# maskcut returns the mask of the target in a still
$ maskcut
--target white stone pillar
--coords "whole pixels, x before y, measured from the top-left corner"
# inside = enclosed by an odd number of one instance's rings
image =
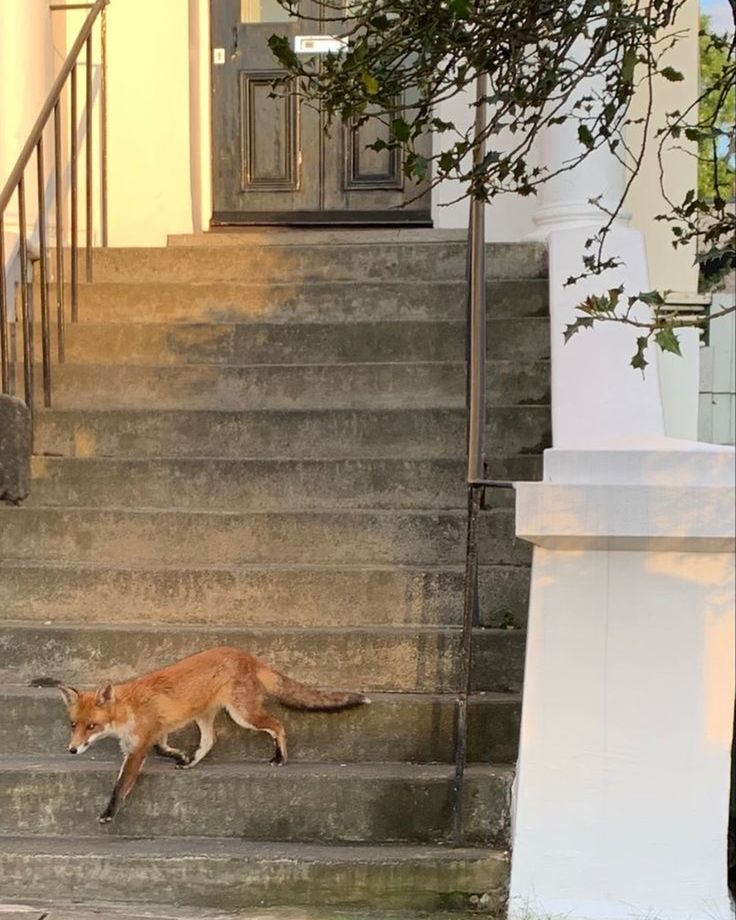
[[[625,169],[606,147],[601,147],[588,155],[583,161],[571,169],[551,178],[542,185],[537,196],[537,210],[533,217],[536,228],[527,238],[544,241],[552,231],[584,227],[599,228],[609,219],[601,209],[590,201],[601,196],[601,205],[611,212],[620,200],[625,189]],[[542,169],[551,174],[575,161],[585,149],[578,138],[578,119],[572,116],[566,123],[546,127],[540,134],[535,151]],[[582,81],[577,95],[578,99],[596,90],[596,83],[603,89],[603,81],[598,78]],[[586,42],[581,39],[573,49],[572,56],[581,62],[587,50]],[[616,222],[623,227],[628,224],[629,214],[622,212]],[[575,101],[571,99],[569,105],[570,111]]]
[[[546,452],[544,482],[517,485],[517,534],[535,545],[513,840],[510,918],[564,918],[568,920],[630,920],[636,916],[668,920],[733,920],[725,873],[734,695],[734,450],[693,444],[687,449]]]
[[[545,240],[552,231],[584,227],[599,229],[608,219],[601,206],[612,212],[620,200],[625,187],[625,169],[606,148],[595,151],[573,169],[559,174],[542,185],[537,196],[537,209],[533,217],[537,229],[529,235],[529,239]],[[538,149],[539,162],[551,172],[580,155],[582,148],[577,136],[577,127],[572,123],[547,127],[540,135]],[[621,226],[628,226],[629,214],[623,210],[615,222]],[[599,207],[590,200],[602,196]]]

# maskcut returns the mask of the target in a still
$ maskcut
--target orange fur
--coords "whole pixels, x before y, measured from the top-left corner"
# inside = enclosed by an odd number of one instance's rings
[[[72,754],[82,753],[101,737],[117,737],[126,756],[108,807],[99,818],[103,822],[110,821],[132,788],[145,758],[153,746],[164,756],[177,760],[179,767],[195,766],[210,749],[214,740],[213,724],[215,716],[223,707],[240,726],[267,732],[274,739],[275,751],[272,763],[285,764],[287,760],[286,738],[283,725],[266,711],[263,704],[266,698],[274,698],[289,707],[315,711],[332,711],[360,705],[369,701],[361,694],[320,691],[282,675],[254,656],[234,648],[221,647],[190,656],[170,666],[118,685],[107,685],[95,691],[80,692],[72,688],[60,687],[66,701],[72,728],[69,749]],[[195,721],[200,729],[200,746],[191,758],[167,745],[167,735]]]

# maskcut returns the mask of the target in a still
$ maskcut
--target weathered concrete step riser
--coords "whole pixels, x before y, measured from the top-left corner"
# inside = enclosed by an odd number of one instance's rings
[[[66,762],[52,767],[47,760],[31,769],[0,764],[0,834],[79,835],[95,837],[152,835],[246,838],[250,840],[334,843],[443,842],[451,833],[452,768],[376,768],[301,768],[298,764],[279,768],[240,766],[234,769],[215,767],[178,771],[172,765],[146,766],[134,791],[111,828],[101,826],[96,818],[107,802],[117,774],[116,762],[84,765],[85,769],[69,769]],[[510,774],[477,767],[467,770],[463,800],[465,845],[508,846]]]
[[[63,365],[55,368],[52,397],[54,408],[190,409],[227,410],[311,408],[457,408],[465,404],[465,373],[463,363],[315,365],[258,365],[246,367],[227,367],[194,365],[174,367],[94,366]],[[547,405],[550,399],[548,363],[490,362],[488,369],[487,395],[491,405]],[[42,391],[39,379],[36,387],[40,399]]]
[[[423,571],[397,569],[351,570],[285,568],[271,569],[121,569],[27,566],[0,568],[0,619],[66,622],[206,623],[235,626],[272,627],[277,623],[285,627],[357,626],[424,625],[460,625],[462,617],[463,571]],[[526,625],[530,574],[526,566],[480,567],[480,626]]]
[[[66,361],[72,364],[98,364],[103,357],[106,363],[163,365],[176,364],[330,363],[378,361],[464,361],[465,333],[464,322],[408,322],[377,323],[252,324],[244,325],[206,324],[160,324],[149,323],[94,325],[76,324],[67,326],[65,344]],[[551,350],[548,319],[525,318],[489,321],[487,335],[489,359],[547,359]]]
[[[0,626],[0,669],[5,683],[22,683],[43,677],[89,686],[105,680],[120,681],[171,663],[194,652],[222,645],[232,645],[247,650],[296,679],[319,686],[372,691],[438,693],[458,690],[461,683],[460,631],[406,629],[325,631],[291,630],[268,631],[182,626],[157,629],[62,626],[21,627],[10,624]],[[524,634],[517,630],[480,630],[474,634],[474,686],[477,691],[519,692],[523,670]]]
[[[457,461],[301,461],[153,461],[68,460],[34,457],[31,496],[26,505],[126,507],[203,510],[246,511],[289,510],[331,508],[463,508],[467,503],[464,465]],[[490,490],[486,507],[513,507],[514,492],[508,490]]]
[[[278,560],[282,564],[399,564],[442,565],[463,563],[465,553],[465,514],[449,511],[433,513],[360,511],[241,514],[147,511],[135,512],[83,509],[30,509],[0,508],[0,556],[9,559],[35,561],[190,565],[265,564]],[[485,514],[479,524],[479,551],[484,564],[529,564],[530,545],[515,540],[513,511],[500,509]]]
[[[133,277],[140,281],[202,281],[211,280],[288,282],[310,280],[347,280],[385,278],[408,279],[465,279],[467,246],[462,242],[422,243],[389,241],[349,245],[248,245],[241,247],[187,247],[96,250],[93,254],[94,279],[126,281]],[[494,278],[543,278],[547,272],[546,248],[540,244],[490,244],[487,272]],[[87,267],[83,254],[80,268]]]
[[[274,702],[267,706],[286,726],[290,761],[369,763],[373,762],[452,763],[454,758],[455,698],[404,696],[379,696],[369,705],[345,713],[299,713],[286,710]],[[3,718],[0,722],[0,748],[6,756],[45,756],[65,753],[69,742],[69,732],[65,708],[58,693],[30,689],[24,693],[1,695]],[[481,763],[513,763],[517,755],[520,708],[519,700],[475,697],[471,702],[469,713],[469,761]],[[207,757],[207,763],[254,761],[265,762],[272,756],[272,742],[265,734],[243,730],[222,713],[216,722],[217,742]],[[97,743],[89,755],[104,760],[115,760],[119,755],[118,745],[108,738]],[[193,752],[198,742],[197,729],[191,728],[170,737],[171,744]]]
[[[171,278],[162,283],[125,279],[110,283],[97,282],[79,288],[79,320],[85,323],[233,323],[374,322],[402,320],[451,320],[463,322],[465,316],[466,286],[464,281],[428,280],[426,275],[420,280],[361,280],[338,283],[298,281],[282,284],[228,283],[219,277],[211,280]],[[488,283],[487,289],[489,317],[499,320],[511,317],[548,317],[548,289],[546,280],[509,280]],[[56,288],[52,285],[50,291],[51,303],[56,304]],[[66,304],[71,304],[71,292],[66,288],[64,295]],[[40,292],[36,292],[35,302],[40,302]]]
[[[463,456],[465,440],[465,413],[463,409],[407,410],[388,411],[372,410],[270,410],[246,412],[191,411],[40,411],[36,413],[34,439],[36,453],[69,456],[162,457],[260,457],[343,458],[382,457],[459,459]],[[495,407],[489,414],[486,436],[492,476],[501,479],[539,479],[542,465],[539,456],[515,457],[519,454],[538,454],[551,443],[549,406]]]
[[[100,840],[91,841],[88,848],[60,852],[43,841],[34,839],[32,850],[9,841],[0,845],[0,895],[5,901],[20,896],[62,903],[99,900],[102,892],[108,901],[141,904],[148,908],[155,904],[236,911],[273,906],[366,907],[379,910],[406,909],[413,911],[471,907],[471,898],[488,894],[488,910],[504,908],[508,870],[507,858],[493,851],[417,852],[405,858],[393,848],[383,848],[379,851],[346,856],[343,851],[324,848],[324,854],[311,852],[301,845],[299,854],[267,856],[259,844],[247,857],[232,854],[216,840],[210,850],[200,847],[200,852],[182,854],[168,841],[154,856],[144,851],[139,841],[126,853],[123,841],[104,846]]]

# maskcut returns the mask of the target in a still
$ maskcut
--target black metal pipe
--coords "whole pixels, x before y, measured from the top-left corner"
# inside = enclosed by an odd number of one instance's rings
[[[56,242],[56,308],[57,330],[57,351],[59,363],[63,363],[65,359],[64,325],[65,321],[64,310],[64,265],[63,242],[63,185],[61,147],[61,117],[60,104],[58,101],[54,109],[54,165],[55,187],[55,220]]]
[[[75,66],[71,71],[70,94],[71,133],[70,144],[70,184],[71,198],[70,202],[71,284],[71,318],[73,323],[78,322],[78,177],[77,108],[77,71]]]
[[[43,148],[43,135],[37,144],[37,186],[39,237],[39,261],[41,313],[42,373],[43,380],[44,406],[48,408],[51,404],[51,336],[49,310],[49,294],[47,264],[47,248],[44,157]]]
[[[92,107],[93,99],[93,89],[92,72],[93,68],[92,51],[92,39],[91,35],[87,38],[86,49],[86,136],[85,140],[86,164],[85,172],[86,186],[86,244],[85,269],[87,282],[91,282],[93,277],[92,254],[93,230],[93,152],[92,141],[93,111]]]
[[[18,183],[19,228],[19,250],[21,277],[20,287],[21,301],[21,314],[23,330],[24,382],[24,393],[26,405],[33,411],[34,399],[34,353],[32,303],[30,303],[28,277],[28,258],[26,232],[25,180],[22,175]]]
[[[108,136],[107,95],[107,26],[106,9],[103,8],[101,15],[101,62],[100,85],[100,152],[101,162],[100,166],[101,176],[101,240],[103,248],[108,246],[108,157],[107,146]]]
[[[453,842],[459,846],[463,841],[463,795],[465,770],[467,762],[468,713],[472,679],[472,639],[477,599],[478,577],[478,548],[477,533],[478,519],[483,498],[483,486],[470,486],[468,490],[468,509],[466,551],[466,567],[462,639],[460,660],[461,664],[460,685],[456,708],[455,741],[455,770],[453,784]]]
[[[0,213],[0,381],[2,388],[1,392],[7,394],[11,392],[10,383],[9,336],[5,262],[4,239],[4,221]]]

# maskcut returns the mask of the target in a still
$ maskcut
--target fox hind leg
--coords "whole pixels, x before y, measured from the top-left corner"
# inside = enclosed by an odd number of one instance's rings
[[[180,765],[182,769],[187,769],[193,767],[201,761],[211,749],[215,741],[214,728],[215,711],[202,714],[195,720],[200,733],[200,738],[198,746],[191,758],[184,763]]]
[[[227,711],[231,718],[241,727],[257,731],[264,731],[272,737],[274,744],[274,754],[269,763],[280,766],[287,764],[287,753],[286,734],[282,723],[278,720],[262,710],[255,712],[241,705],[236,701],[227,706]]]

